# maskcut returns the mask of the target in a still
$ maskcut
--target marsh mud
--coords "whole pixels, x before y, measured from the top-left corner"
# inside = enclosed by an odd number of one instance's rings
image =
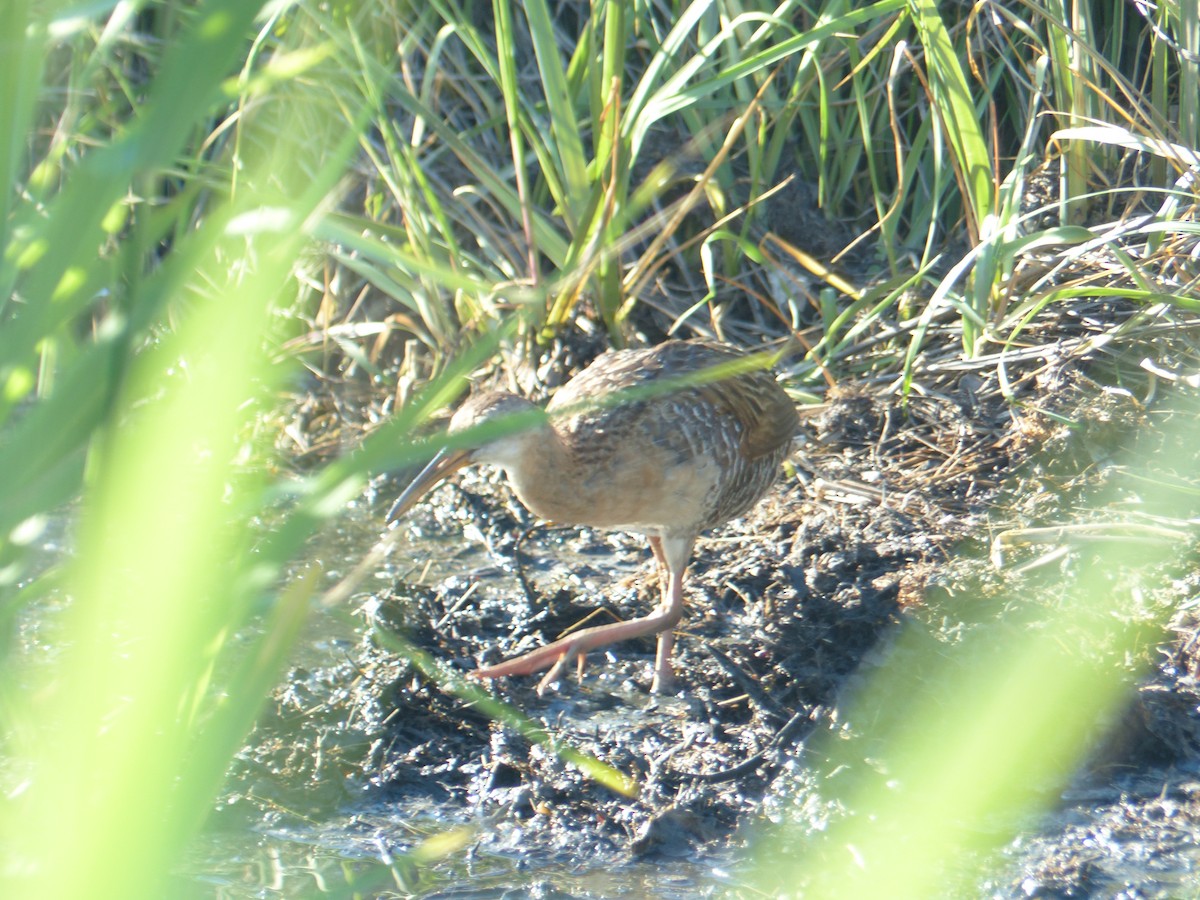
[[[471,471],[437,491],[400,526],[402,548],[355,599],[353,618],[318,613],[307,658],[288,674],[233,767],[212,840],[251,831],[276,856],[307,860],[277,867],[276,875],[321,884],[319,857],[330,867],[415,854],[402,893],[469,897],[752,896],[742,867],[757,830],[781,821],[814,835],[842,811],[824,803],[819,764],[805,752],[820,736],[865,727],[847,719],[845,699],[885,661],[900,628],[926,633],[930,654],[1025,607],[1056,607],[1064,579],[1103,560],[1130,517],[1167,516],[1119,479],[1136,450],[1149,475],[1194,494],[1200,484],[1193,430],[1176,430],[1200,411],[1194,388],[1135,378],[1137,364],[1063,351],[1051,341],[1021,367],[975,366],[922,373],[925,390],[904,396],[897,381],[830,390],[820,409],[806,416],[784,475],[753,513],[701,537],[686,581],[687,609],[677,640],[678,694],[650,696],[653,640],[631,641],[590,657],[581,680],[569,676],[544,697],[536,694],[537,676],[500,680],[490,690],[560,741],[636,779],[634,798],[606,788],[545,746],[486,715],[394,649],[397,635],[449,670],[461,671],[542,645],[581,623],[643,615],[658,593],[648,550],[635,536],[547,526],[532,519],[493,473]],[[946,883],[947,896],[1058,897],[1171,897],[1200,892],[1196,845],[1200,837],[1200,576],[1191,541],[1155,564],[1128,616],[1140,630],[1135,653],[1114,662],[1128,670],[1129,704],[1115,720],[1101,724],[1070,785],[988,866]],[[331,568],[348,567],[377,537],[383,512],[406,476],[380,479],[343,524],[349,536],[325,549]],[[262,876],[261,850],[246,846],[254,862],[221,885],[227,895],[275,896]],[[450,853],[419,855],[448,830],[462,838]],[[1081,533],[1044,530],[1083,521]]]

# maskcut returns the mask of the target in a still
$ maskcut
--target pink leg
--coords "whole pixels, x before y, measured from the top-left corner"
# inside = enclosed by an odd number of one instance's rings
[[[680,620],[683,608],[682,587],[683,572],[679,571],[677,582],[663,547],[661,538],[651,536],[649,542],[657,563],[662,597],[660,608],[670,611],[675,611],[675,625]],[[658,633],[658,642],[656,650],[655,671],[650,692],[657,694],[667,692],[675,683],[672,661],[672,654],[674,642],[674,624],[672,626]]]
[[[474,670],[470,676],[481,679],[530,674],[549,668],[538,687],[539,695],[558,679],[565,667],[594,648],[640,636],[655,634],[659,635],[652,692],[658,693],[668,688],[674,679],[671,663],[673,640],[672,630],[682,617],[683,607],[682,580],[694,539],[673,539],[665,548],[660,538],[652,537],[649,543],[660,566],[661,602],[649,615],[627,621],[588,628],[562,638],[546,646],[499,664]]]
[[[656,572],[659,582],[660,592],[666,593],[670,570],[662,545],[662,540],[658,537],[650,536],[648,540],[653,553],[656,564]]]
[[[654,676],[651,688],[651,693],[658,694],[667,692],[673,687],[675,680],[672,663],[672,654],[674,642],[674,627],[682,617],[683,609],[683,595],[682,591],[683,571],[670,571],[663,595],[663,599],[660,607],[671,621],[671,625],[658,633],[658,640]]]

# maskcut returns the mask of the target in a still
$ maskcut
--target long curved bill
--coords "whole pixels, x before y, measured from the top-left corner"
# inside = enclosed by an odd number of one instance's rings
[[[399,519],[421,499],[431,489],[451,474],[472,462],[470,450],[460,449],[450,450],[446,449],[439,452],[416,477],[395,501],[387,513],[385,521],[389,525]]]

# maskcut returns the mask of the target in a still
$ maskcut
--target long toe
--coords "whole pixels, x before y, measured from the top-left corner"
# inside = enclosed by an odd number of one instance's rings
[[[543,690],[556,680],[567,665],[592,650],[613,643],[652,634],[659,636],[655,683],[670,681],[671,673],[670,652],[673,641],[670,631],[678,621],[678,609],[659,609],[644,617],[585,629],[513,659],[475,670],[471,675],[479,680],[516,675],[525,675],[550,669],[538,690]]]
[[[582,670],[582,663],[583,655],[576,646],[571,646],[564,651],[557,661],[542,678],[537,688],[538,695],[542,696],[556,684],[561,678],[563,673],[572,660],[578,659],[580,663],[580,670]]]

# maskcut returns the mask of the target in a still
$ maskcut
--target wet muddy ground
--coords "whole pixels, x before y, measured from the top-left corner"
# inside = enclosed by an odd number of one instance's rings
[[[357,618],[338,620],[338,637],[289,674],[235,765],[217,819],[219,828],[289,835],[369,858],[403,853],[441,825],[476,824],[463,850],[413,873],[412,892],[449,896],[509,896],[500,885],[536,886],[540,896],[699,896],[742,889],[737,867],[756,825],[785,820],[820,829],[820,786],[803,753],[816,734],[844,727],[842,700],[878,662],[901,622],[926,630],[934,643],[1003,619],[1015,605],[1055,604],[1056,584],[1110,552],[1113,541],[1170,539],[1152,531],[1121,531],[1131,520],[1160,522],[1166,514],[1115,481],[1136,448],[1150,475],[1194,497],[1200,486],[1195,430],[1174,430],[1200,413],[1195,389],[1146,378],[1135,361],[1056,352],[1051,343],[1021,366],[924,374],[923,389],[905,400],[894,383],[830,390],[820,411],[806,418],[785,474],[756,511],[701,538],[686,581],[688,605],[676,649],[679,693],[658,699],[649,694],[654,641],[631,641],[589,658],[586,674],[539,698],[536,676],[501,680],[493,692],[565,741],[638,780],[637,798],[623,797],[443,689],[379,638],[396,633],[446,665],[464,670],[540,646],[581,622],[644,615],[658,595],[647,547],[636,537],[549,526],[533,521],[494,473],[470,471],[437,492],[400,525],[405,548],[356,601]],[[1127,712],[1104,730],[1050,817],[1030,823],[981,881],[947,882],[947,895],[1017,897],[1182,897],[1200,890],[1195,846],[1200,837],[1200,688],[1197,684],[1200,577],[1192,540],[1183,540],[1148,582],[1162,586],[1143,596],[1144,637],[1127,665],[1132,686]],[[365,553],[373,526],[405,479],[380,479],[357,512]],[[1049,534],[1030,529],[1082,522],[1093,529]],[[1155,358],[1169,364],[1192,358],[1174,344]]]

